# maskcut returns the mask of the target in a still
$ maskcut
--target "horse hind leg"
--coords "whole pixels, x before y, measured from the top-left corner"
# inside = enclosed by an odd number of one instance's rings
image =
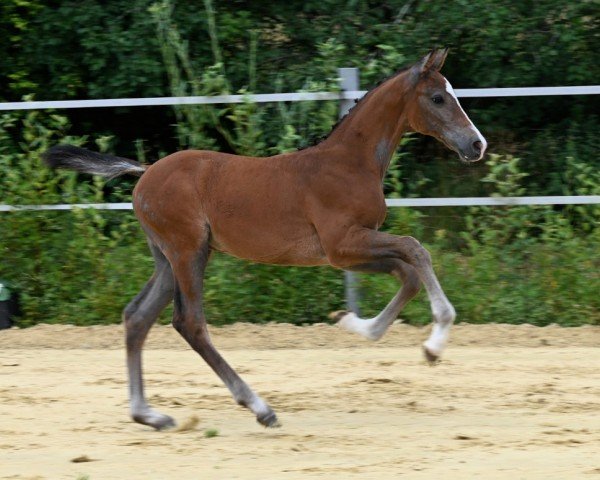
[[[171,262],[175,280],[174,309],[173,325],[194,350],[198,353],[222,380],[230,391],[235,401],[239,404],[250,409],[256,416],[258,422],[267,427],[278,427],[279,423],[275,414],[269,405],[255,393],[249,387],[219,353],[211,342],[204,315],[203,306],[203,279],[205,267],[208,261],[209,254],[208,233],[206,238],[201,246],[197,250],[185,252],[178,251],[178,255],[173,258]]]
[[[155,411],[148,404],[145,397],[142,369],[142,348],[147,334],[163,309],[169,304],[173,297],[173,280],[171,268],[167,260],[157,247],[150,243],[150,247],[155,259],[155,272],[139,294],[128,305],[123,312],[123,316],[126,332],[127,361],[129,380],[129,399],[131,416],[136,422],[147,425],[159,430],[175,426],[175,422],[171,417]]]
[[[353,312],[334,312],[331,317],[337,321],[337,325],[346,330],[360,335],[374,341],[379,340],[387,331],[404,307],[420,290],[420,281],[415,269],[408,264],[398,259],[387,259],[355,267],[351,270],[366,273],[388,273],[393,275],[401,281],[403,285],[389,303],[377,316],[367,319],[360,318]]]

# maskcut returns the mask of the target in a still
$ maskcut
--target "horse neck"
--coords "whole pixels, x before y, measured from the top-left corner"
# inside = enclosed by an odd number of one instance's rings
[[[340,153],[339,157],[344,163],[352,162],[357,163],[362,168],[376,172],[383,179],[391,158],[399,143],[402,136],[409,128],[406,116],[406,109],[408,85],[406,71],[391,78],[367,94],[349,113],[321,145],[326,148],[334,148]]]

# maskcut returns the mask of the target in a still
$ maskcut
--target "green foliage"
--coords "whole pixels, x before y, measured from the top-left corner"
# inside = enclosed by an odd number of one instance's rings
[[[370,87],[435,46],[452,46],[443,72],[456,88],[596,84],[598,20],[592,1],[568,2],[553,0],[534,2],[500,2],[493,0],[465,2],[392,0],[377,4],[364,0],[343,0],[247,2],[120,0],[52,3],[24,0],[0,4],[0,100],[18,100],[24,94],[35,93],[39,99],[128,97],[309,90],[334,89],[337,67],[357,66],[361,71],[363,89]],[[328,131],[336,116],[335,102],[302,102],[289,105],[205,107],[182,106],[173,113],[169,108],[141,108],[67,113],[80,133],[101,132],[113,135],[122,156],[133,155],[132,140],[145,135],[149,160],[174,150],[174,137],[182,147],[208,148],[231,152],[270,154],[309,145]],[[524,184],[534,194],[559,194],[562,186],[557,179],[568,156],[599,169],[596,134],[599,129],[597,101],[587,95],[506,99],[464,99],[465,108],[496,151],[518,155],[529,176]],[[418,191],[427,196],[482,195],[485,187],[477,181],[483,172],[476,166],[466,174],[453,155],[429,139],[420,138],[407,147],[410,154],[403,159],[405,184],[417,183],[422,178],[432,179]]]
[[[241,103],[215,106],[175,106],[180,147],[185,148],[216,149],[223,148],[234,153],[257,156],[280,153],[309,145],[301,139],[309,140],[321,137],[333,124],[336,114],[336,107],[330,102],[300,102],[288,107],[280,103],[276,108],[260,106],[249,101]],[[182,38],[177,26],[173,20],[173,4],[168,0],[164,0],[152,5],[149,10],[156,23],[163,57],[169,78],[171,94],[175,96],[223,95],[231,93],[233,83],[228,77],[228,68],[224,63],[213,6],[209,0],[204,2],[213,60],[213,64],[205,68],[201,75],[196,71],[187,44]],[[336,71],[331,61],[339,52],[340,47],[333,40],[318,45],[318,53],[315,63],[315,74],[324,79],[319,81],[308,78],[301,89],[305,91],[319,91],[335,89],[337,84]],[[255,30],[250,39],[250,56],[248,60],[248,76],[246,85],[236,92],[242,95],[253,93],[247,89],[256,86],[256,75],[257,35]],[[271,134],[268,141],[276,147],[267,148],[266,131]],[[215,141],[216,136],[221,142]]]
[[[598,246],[600,242],[598,208],[588,209],[514,206],[501,208],[472,207],[466,217],[467,229],[461,233],[465,245],[462,251],[449,250],[447,238],[452,233],[438,228],[429,243],[440,279],[463,321],[577,325],[600,322]],[[22,294],[24,313],[21,325],[43,322],[90,324],[120,321],[120,310],[140,289],[152,272],[152,261],[134,216],[129,212],[77,210],[70,212],[5,212],[0,223],[0,277],[9,280]],[[205,295],[207,315],[211,323],[220,325],[239,321],[309,323],[325,321],[327,312],[343,308],[343,276],[330,268],[286,268],[253,264],[216,254],[207,269]],[[87,183],[70,172],[50,172],[40,163],[39,154],[62,137],[70,143],[81,144],[85,139],[66,136],[68,124],[60,115],[32,113],[4,115],[0,121],[0,190],[3,200],[12,204],[105,202],[104,183],[97,179]],[[489,172],[484,179],[492,194],[513,195],[522,193],[522,182],[526,177],[517,158],[492,155],[488,163]],[[363,310],[368,314],[378,312],[399,287],[393,278],[374,275],[362,277]],[[426,233],[423,214],[411,209],[392,209],[383,228],[391,233],[421,237]],[[570,159],[564,177],[569,194],[597,193],[599,174]],[[401,315],[413,324],[429,322],[429,305],[422,294]],[[401,168],[393,164],[388,187],[400,188]],[[125,200],[130,193],[116,192]],[[168,311],[162,318],[169,321]]]
[[[4,212],[0,226],[0,277],[9,280],[21,294],[24,314],[20,326],[40,322],[86,324],[119,322],[122,308],[141,288],[152,272],[152,261],[133,213],[85,209],[68,212]],[[332,307],[339,309],[343,301],[343,287],[340,275],[330,269],[283,269],[271,266],[253,265],[230,258],[216,256],[208,269],[206,286],[207,313],[214,324],[224,324],[242,320],[259,322],[282,321],[300,324],[323,320]],[[82,144],[84,139],[65,136],[68,125],[63,117],[32,112],[24,115],[5,115],[0,120],[0,171],[5,172],[0,178],[0,190],[3,201],[9,204],[70,203],[105,202],[102,179],[87,183],[70,172],[50,171],[41,164],[40,154],[63,137],[67,143]]]
[[[508,207],[471,207],[466,218],[466,229],[459,233],[466,244],[463,252],[450,251],[445,240],[446,232],[438,231],[431,244],[427,245],[432,254],[434,265],[447,294],[457,310],[459,321],[478,323],[496,322],[505,323],[530,323],[541,326],[556,323],[567,326],[586,324],[600,324],[600,259],[597,254],[600,244],[600,208],[575,206],[554,209],[549,206],[512,206]],[[491,195],[516,196],[524,194],[522,183],[528,175],[521,170],[519,159],[510,156],[490,155],[487,165],[490,171],[482,180],[491,187]],[[363,307],[368,314],[375,314],[398,287],[393,279],[362,277]],[[592,172],[584,165],[568,160],[564,178],[570,194],[584,195],[597,190],[600,183],[598,172]],[[410,323],[425,324],[431,319],[425,297],[422,293],[420,298],[410,303],[402,314]]]
[[[479,249],[476,253],[467,255],[440,249],[435,245],[425,245],[433,255],[434,267],[446,294],[457,310],[457,321],[473,323],[529,323],[542,326],[554,323],[566,326],[589,324],[600,325],[600,302],[597,294],[600,283],[598,273],[600,265],[597,254],[600,240],[597,236],[589,239],[573,239],[557,244],[542,242],[532,246],[517,259],[512,256],[514,250],[498,250],[490,247]],[[361,276],[362,309],[366,315],[375,315],[390,300],[400,286],[393,279],[380,276]],[[431,316],[426,295],[421,293],[401,312],[401,317],[411,324],[424,325],[430,322]]]
[[[0,3],[0,98],[13,101],[28,93],[42,99],[90,98],[336,90],[338,67],[359,66],[363,88],[370,87],[437,44],[453,46],[443,73],[458,87],[476,87],[590,84],[597,82],[597,17],[592,2],[502,2],[487,0],[464,2],[394,0],[375,5],[365,0],[243,2],[122,0],[46,3],[34,0]],[[598,258],[600,210],[596,204],[558,207],[516,207],[456,209],[391,209],[383,228],[390,232],[425,239],[443,283],[462,320],[474,322],[599,323]],[[252,155],[272,155],[305,147],[327,134],[337,117],[336,102],[302,102],[259,105],[246,102],[237,105],[193,106],[151,110],[157,136],[126,145],[122,138],[134,139],[149,116],[146,109],[120,109],[114,113],[16,114],[0,116],[0,202],[12,204],[130,201],[130,181],[122,179],[107,184],[65,172],[48,172],[40,163],[38,154],[56,143],[85,144],[86,136],[69,137],[70,117],[80,132],[102,132],[95,145],[102,151],[116,147],[152,161],[171,146],[174,137],[181,148],[203,148]],[[579,96],[464,101],[467,110],[490,142],[491,150],[515,155],[490,155],[488,164],[467,169],[435,142],[417,137],[394,155],[383,186],[388,197],[540,194],[599,195],[600,185],[597,150],[598,108],[589,98]],[[152,261],[133,213],[78,210],[71,212],[13,212],[0,214],[0,275],[21,290],[24,306],[23,326],[42,321],[87,324],[119,321],[121,309],[139,290],[152,272]],[[331,269],[284,268],[254,265],[216,254],[208,268],[206,285],[207,315],[212,323],[285,321],[300,324],[324,320],[327,313],[343,306],[342,275]],[[375,314],[399,288],[391,277],[365,276],[362,281],[364,311]],[[402,314],[412,323],[429,322],[429,307],[422,293]]]
[[[343,308],[344,300],[343,277],[340,272],[327,267],[304,268],[300,267],[283,267],[264,265],[257,265],[221,255],[215,255],[211,260],[206,273],[205,304],[207,316],[211,323],[220,325],[242,321],[257,323],[280,322],[299,324],[307,324],[325,321],[329,312]]]
[[[528,246],[537,244],[540,238],[549,242],[559,242],[577,237],[592,236],[600,224],[600,210],[597,205],[569,205],[555,209],[550,206],[516,206],[496,208],[486,207],[471,207],[465,219],[467,229],[461,235],[473,253],[483,247],[496,247],[502,249],[512,249],[516,253],[527,251]],[[522,196],[526,193],[523,182],[529,174],[522,172],[519,159],[511,156],[490,155],[486,163],[490,171],[481,181],[493,185],[492,196]],[[567,159],[561,180],[566,195],[595,195],[600,191],[600,173],[587,165],[577,162],[572,159]]]
[[[210,428],[211,429],[206,429],[204,432],[204,437],[207,438],[213,438],[218,436],[219,434],[219,433],[218,429]]]
[[[467,241],[472,250],[476,250],[480,245],[502,248],[513,247],[516,251],[524,247],[523,242],[527,243],[536,242],[533,230],[537,228],[544,214],[552,207],[524,206],[494,208],[486,207],[472,207],[465,219],[467,229],[462,235],[464,240]],[[521,184],[528,174],[521,171],[518,158],[490,154],[487,164],[490,169],[482,181],[493,186],[492,196],[512,197],[523,196],[526,190]]]
[[[38,322],[88,324],[118,322],[123,307],[141,288],[152,272],[153,263],[134,215],[129,212],[83,209],[70,212],[4,212],[0,226],[0,277],[9,280],[21,294],[24,315],[19,325],[25,326]],[[344,300],[342,277],[331,269],[282,268],[252,264],[216,254],[208,268],[205,292],[208,316],[213,324],[226,324],[241,320],[258,322],[279,321],[301,324],[324,320],[331,309],[340,309]],[[72,203],[105,202],[104,181],[96,177],[90,184],[69,171],[49,171],[40,161],[40,154],[58,141],[79,145],[86,139],[66,136],[69,125],[64,117],[31,112],[26,114],[3,115],[0,120],[0,196],[6,204]],[[106,145],[107,139],[99,139],[97,143]],[[128,191],[121,200],[126,201],[129,197]],[[163,318],[169,322],[168,311]]]
[[[9,279],[21,294],[24,316],[21,324],[25,325],[41,321],[50,322],[83,324],[118,321],[120,308],[113,299],[133,295],[152,270],[151,262],[145,252],[142,237],[134,217],[131,213],[90,210],[75,210],[71,212],[8,212],[3,214],[0,224],[0,277]],[[92,183],[79,182],[74,173],[49,171],[40,161],[40,154],[60,139],[71,144],[82,144],[84,139],[65,136],[68,125],[64,117],[31,112],[26,114],[3,115],[0,119],[0,193],[2,201],[9,204],[72,203],[104,202],[103,181],[96,179]]]

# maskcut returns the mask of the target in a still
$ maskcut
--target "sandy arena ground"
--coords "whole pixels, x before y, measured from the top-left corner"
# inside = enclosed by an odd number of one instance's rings
[[[419,347],[428,330],[396,324],[380,343],[371,343],[326,324],[307,327],[238,325],[212,330],[215,344],[238,371],[276,410],[284,427],[268,431],[258,425],[250,413],[235,405],[221,382],[170,327],[158,326],[151,333],[145,355],[147,394],[152,404],[177,419],[181,430],[157,432],[128,420],[122,326],[80,328],[44,325],[24,330],[0,331],[0,479],[128,479],[372,479],[600,479],[600,327],[571,328],[494,325],[456,325],[444,361],[432,368],[422,360]]]

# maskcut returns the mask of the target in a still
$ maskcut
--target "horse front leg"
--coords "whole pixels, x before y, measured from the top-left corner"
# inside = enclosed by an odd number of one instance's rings
[[[420,281],[415,269],[408,264],[398,259],[384,259],[379,261],[351,267],[348,270],[364,273],[387,273],[393,275],[402,282],[402,286],[397,293],[382,311],[373,318],[365,319],[360,318],[353,312],[342,311],[333,313],[332,318],[338,321],[337,325],[344,329],[375,341],[381,339],[406,305],[420,291]]]
[[[433,327],[430,337],[423,343],[423,349],[426,359],[430,362],[434,362],[439,358],[447,343],[450,329],[456,317],[455,309],[448,300],[434,272],[429,252],[413,237],[405,236],[397,236],[360,227],[355,227],[337,235],[332,235],[321,239],[331,264],[340,268],[350,268],[371,263],[399,259],[413,267],[419,279],[425,288],[430,302],[433,319]],[[397,302],[391,301],[392,311],[399,306],[402,295],[400,291]]]

